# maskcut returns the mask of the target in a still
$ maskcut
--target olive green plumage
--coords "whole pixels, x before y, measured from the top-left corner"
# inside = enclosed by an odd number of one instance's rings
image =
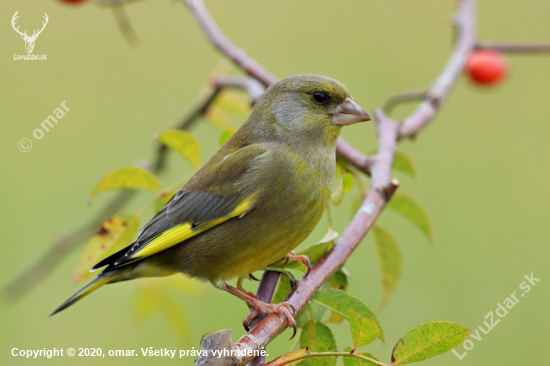
[[[316,75],[298,75],[280,81],[271,86],[257,102],[246,122],[163,208],[142,230],[134,243],[97,264],[93,269],[106,267],[93,282],[68,300],[53,313],[62,310],[105,283],[116,282],[136,278],[181,273],[221,286],[225,280],[246,275],[262,268],[282,258],[305,240],[318,223],[329,200],[335,171],[335,152],[336,142],[343,125],[369,120],[370,116],[354,103],[344,85],[332,79]]]

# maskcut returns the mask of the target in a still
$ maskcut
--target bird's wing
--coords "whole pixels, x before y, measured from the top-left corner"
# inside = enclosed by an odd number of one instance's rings
[[[125,248],[104,259],[92,267],[92,271],[108,265],[121,266],[150,256],[197,235],[231,218],[243,215],[253,206],[258,196],[258,189],[254,189],[252,183],[247,174],[261,163],[261,156],[265,155],[267,151],[258,145],[250,145],[219,157],[209,162],[163,207],[140,232],[137,240]]]

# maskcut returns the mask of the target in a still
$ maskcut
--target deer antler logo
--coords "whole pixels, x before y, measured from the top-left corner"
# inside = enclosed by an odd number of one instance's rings
[[[29,37],[26,33],[26,29],[25,32],[23,32],[19,31],[19,27],[16,28],[16,19],[19,18],[17,10],[13,17],[11,23],[14,30],[21,35],[22,39],[25,41],[25,45],[27,52],[28,53],[32,53],[34,47],[35,41],[39,34],[43,31],[47,24],[49,19],[46,13],[44,17],[46,21],[42,23],[43,25],[42,29],[38,31],[34,29],[33,35]]]

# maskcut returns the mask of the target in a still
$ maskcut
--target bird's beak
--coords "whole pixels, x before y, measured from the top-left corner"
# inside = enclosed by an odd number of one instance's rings
[[[337,107],[337,112],[332,118],[332,124],[336,124],[346,126],[365,121],[369,121],[373,118],[357,104],[349,97],[346,97]]]

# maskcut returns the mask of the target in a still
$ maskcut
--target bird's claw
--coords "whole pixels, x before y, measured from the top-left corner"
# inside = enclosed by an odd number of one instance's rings
[[[276,314],[285,315],[287,319],[288,325],[290,327],[294,330],[291,339],[296,335],[297,329],[296,323],[294,318],[292,314],[296,311],[287,301],[275,304],[266,303],[257,298],[252,302],[254,303],[248,304],[254,308],[249,315],[243,319],[243,325],[247,333],[250,329],[251,322],[262,312],[268,314]]]
[[[305,255],[298,255],[293,251],[291,252],[285,256],[285,261],[284,265],[286,265],[287,264],[289,260],[293,260],[301,262],[306,266],[307,270],[305,274],[305,275],[309,274],[311,268],[311,264],[309,258]]]

